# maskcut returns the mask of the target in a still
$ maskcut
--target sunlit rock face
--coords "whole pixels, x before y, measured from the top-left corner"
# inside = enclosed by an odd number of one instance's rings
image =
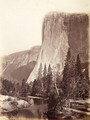
[[[23,79],[26,79],[26,81],[32,71],[36,63],[40,50],[40,46],[36,46],[34,47],[29,50],[19,52],[8,55],[3,57],[2,66],[2,74],[1,76],[5,79],[9,80],[13,82],[17,82],[21,83]]]
[[[30,75],[27,81],[29,84],[29,82],[34,80],[37,76],[38,69],[41,63],[42,63],[43,67],[46,63],[47,68],[49,64],[54,68],[58,67],[58,68],[61,74],[64,68],[65,62],[65,61],[68,49],[69,47],[71,50],[71,52],[74,59],[76,59],[76,55],[79,54],[80,54],[81,60],[82,62],[86,62],[88,59],[88,28],[89,24],[88,15],[86,14],[72,14],[58,13],[54,12],[56,13],[51,13],[45,16],[42,29],[42,44],[39,56],[37,62],[37,63],[34,68],[34,69]]]

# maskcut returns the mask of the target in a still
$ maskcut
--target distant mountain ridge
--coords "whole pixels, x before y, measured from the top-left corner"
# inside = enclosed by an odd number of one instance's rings
[[[27,50],[19,52],[14,53],[3,57],[2,64],[2,77],[6,79],[11,80],[13,82],[20,82],[23,80],[21,79],[26,79],[26,81],[28,77],[33,69],[35,65],[39,54],[40,48],[40,46],[36,46],[34,47],[33,47],[29,50]]]

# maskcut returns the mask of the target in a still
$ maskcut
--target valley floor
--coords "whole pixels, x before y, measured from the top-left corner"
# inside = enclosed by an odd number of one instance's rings
[[[22,120],[22,118],[25,118],[25,120],[28,120],[28,118],[31,119],[43,119],[43,112],[44,114],[47,109],[47,104],[35,104],[33,103],[31,104],[23,100],[20,100],[16,98],[10,96],[6,96],[0,95],[0,120]],[[68,106],[64,106],[64,111],[66,112],[63,117],[64,118],[65,118],[67,114],[69,116],[70,114],[69,113],[73,111],[75,114],[79,114],[78,113],[87,115],[87,120],[90,120],[88,119],[90,116],[90,106],[88,107],[87,111],[84,109],[78,108],[79,106],[79,102],[81,104],[82,102],[82,105],[80,107],[84,107],[84,104],[87,102],[89,106],[90,104],[90,99],[86,101],[84,100],[80,100],[74,101],[72,100],[74,104],[77,104],[74,107],[70,106],[72,107]],[[83,120],[86,120],[84,117]],[[78,104],[75,103],[77,103],[78,101]]]

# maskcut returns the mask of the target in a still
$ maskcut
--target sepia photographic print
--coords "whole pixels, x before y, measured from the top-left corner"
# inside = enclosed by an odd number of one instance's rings
[[[90,35],[90,0],[0,0],[0,120],[35,120],[33,119],[42,120],[90,120],[90,86],[89,67],[90,61],[89,57],[90,53],[89,51],[90,47],[89,45]]]

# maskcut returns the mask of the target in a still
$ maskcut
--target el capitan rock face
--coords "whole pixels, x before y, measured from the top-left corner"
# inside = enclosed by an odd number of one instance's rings
[[[3,56],[2,67],[3,65],[2,70],[2,77],[9,80],[13,82],[20,82],[18,83],[22,82],[22,79],[26,79],[27,81],[27,77],[28,78],[36,63],[36,61],[38,57],[40,50],[40,46],[36,46],[34,47],[29,50],[19,52],[15,53],[12,54],[4,57]]]
[[[88,58],[88,28],[89,24],[88,15],[86,14],[72,14],[56,13],[53,13],[46,15],[43,23],[42,34],[42,44],[39,56],[37,62],[37,63],[34,68],[27,81],[29,84],[29,82],[34,80],[37,76],[37,71],[40,66],[41,62],[44,67],[45,63],[47,67],[49,64],[53,67],[55,67],[59,66],[59,70],[61,74],[64,68],[65,62],[65,61],[68,49],[69,47],[71,50],[71,52],[74,59],[76,59],[76,55],[79,54],[82,62],[87,62]]]

